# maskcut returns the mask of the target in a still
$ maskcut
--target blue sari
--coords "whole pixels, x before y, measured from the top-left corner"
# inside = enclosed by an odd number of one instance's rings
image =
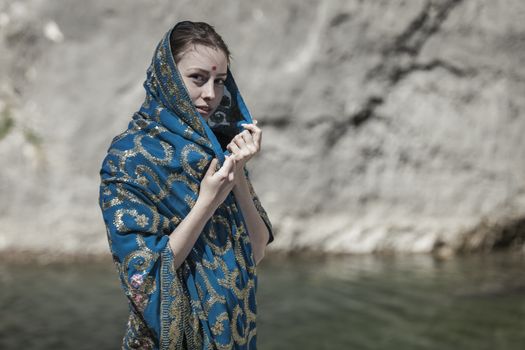
[[[102,165],[99,203],[102,211],[110,247],[130,309],[130,314],[123,342],[124,349],[256,349],[256,302],[257,274],[250,241],[242,213],[233,193],[229,194],[206,225],[181,267],[175,268],[173,253],[168,243],[169,236],[190,211],[197,198],[201,181],[212,159],[216,157],[221,165],[225,159],[224,143],[241,130],[241,123],[251,123],[251,118],[229,70],[225,85],[225,97],[217,111],[208,124],[195,109],[179,74],[170,50],[170,29],[157,46],[144,85],[146,92],[145,100],[139,111],[134,114],[126,131],[114,138]],[[270,243],[273,239],[270,222],[251,186],[248,172],[245,171],[255,204],[270,233]]]

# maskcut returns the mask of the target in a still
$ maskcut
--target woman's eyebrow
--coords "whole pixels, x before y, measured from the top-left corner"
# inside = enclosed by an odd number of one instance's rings
[[[199,67],[190,67],[191,70],[195,70],[205,74],[209,74],[211,72],[207,70]],[[227,76],[227,73],[218,73],[217,76]]]

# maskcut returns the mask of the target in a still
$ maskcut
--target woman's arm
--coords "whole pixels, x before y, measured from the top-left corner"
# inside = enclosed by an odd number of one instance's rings
[[[237,173],[234,188],[233,186],[233,191],[244,217],[253,250],[254,258],[257,265],[260,262],[264,256],[265,249],[268,243],[270,233],[269,232],[267,227],[256,208],[251,194],[249,189],[249,185],[245,175]]]
[[[235,173],[236,181],[233,191],[245,219],[249,235],[253,250],[254,258],[257,264],[263,258],[265,249],[270,237],[270,233],[267,227],[255,206],[248,182],[244,173],[244,164],[260,151],[262,136],[262,130],[256,126],[257,122],[255,120],[253,124],[246,124],[242,126],[246,129],[234,137],[227,147],[236,161],[236,169]]]
[[[195,204],[186,217],[182,220],[174,231],[170,235],[169,244],[174,256],[174,262],[175,268],[179,267],[189,254],[199,236],[203,230],[205,225],[217,208],[226,198],[231,191],[235,183],[234,170],[235,172],[235,162],[231,157],[227,157],[222,167],[216,171],[217,159],[212,160],[206,173],[202,181],[198,197]]]

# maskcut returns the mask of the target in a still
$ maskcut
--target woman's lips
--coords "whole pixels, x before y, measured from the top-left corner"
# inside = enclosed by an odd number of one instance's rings
[[[208,115],[210,113],[211,109],[210,107],[206,106],[196,106],[197,111],[202,115]]]

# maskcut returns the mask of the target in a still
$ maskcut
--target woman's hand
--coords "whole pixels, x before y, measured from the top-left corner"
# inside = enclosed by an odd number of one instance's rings
[[[223,165],[220,169],[216,169],[218,162],[216,158],[212,160],[202,180],[198,198],[195,204],[170,235],[169,244],[174,256],[174,265],[176,268],[180,267],[190,252],[205,226],[208,221],[212,216],[217,208],[226,198],[234,186],[234,178],[235,162],[232,157],[227,157]]]
[[[208,169],[201,182],[201,185],[197,202],[201,203],[213,211],[224,201],[234,186],[235,174],[234,176],[235,168],[235,161],[232,156],[228,156],[220,169],[216,170],[218,160],[215,157],[211,162]]]
[[[236,168],[236,172],[242,170],[247,161],[260,151],[262,135],[262,132],[260,128],[256,126],[257,122],[255,120],[253,124],[242,124],[245,130],[235,136],[227,146],[235,161]]]

